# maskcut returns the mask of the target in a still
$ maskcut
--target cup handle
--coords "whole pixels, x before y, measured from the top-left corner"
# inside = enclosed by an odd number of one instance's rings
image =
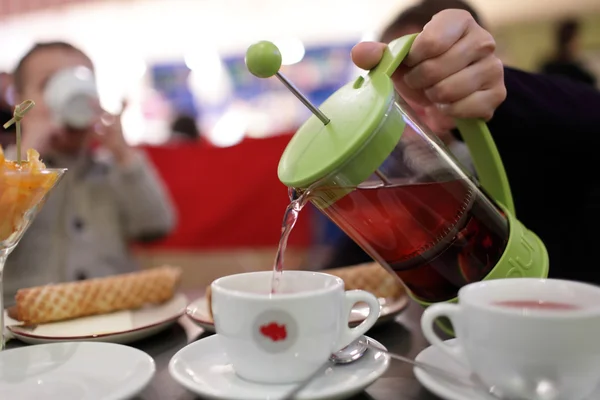
[[[461,309],[460,305],[454,304],[435,304],[425,309],[425,310],[421,318],[421,328],[425,337],[432,345],[437,347],[449,356],[463,365],[467,366],[463,347],[459,344],[453,345],[451,346],[447,344],[436,334],[434,329],[435,321],[441,317],[446,317],[452,322],[453,326],[456,326],[461,313]]]
[[[343,326],[334,351],[339,351],[357,339],[370,329],[377,321],[380,315],[381,310],[381,306],[377,298],[371,293],[361,290],[345,291],[345,298],[344,311],[342,315],[342,322]],[[369,307],[369,313],[366,319],[357,326],[352,328],[348,328],[348,320],[352,309],[355,304],[361,302],[365,302]]]

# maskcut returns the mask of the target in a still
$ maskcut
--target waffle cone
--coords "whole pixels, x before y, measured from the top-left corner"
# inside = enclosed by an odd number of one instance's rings
[[[405,289],[398,279],[377,263],[372,262],[354,266],[332,269],[321,271],[341,278],[345,284],[345,290],[365,290],[380,298],[397,298],[405,293]]]
[[[213,318],[212,307],[212,293],[211,286],[210,284],[207,288],[205,293],[205,297],[207,301],[207,306],[210,317]]]
[[[16,305],[12,312],[14,318],[28,325],[40,324],[77,318],[86,316],[102,314],[123,310],[140,308],[147,304],[158,304],[163,303],[173,297],[181,275],[181,270],[175,267],[165,266],[144,271],[82,281],[20,289],[15,296]]]

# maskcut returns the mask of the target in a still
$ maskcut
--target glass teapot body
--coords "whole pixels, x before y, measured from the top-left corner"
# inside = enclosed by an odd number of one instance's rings
[[[309,188],[308,197],[313,204],[339,227],[375,260],[399,276],[415,297],[427,302],[445,301],[454,298],[461,286],[484,279],[498,263],[506,248],[509,237],[509,222],[502,209],[480,190],[469,174],[454,158],[441,141],[414,118],[412,111],[400,97],[396,94],[379,128],[372,133],[376,136],[390,129],[402,129],[399,140],[389,155],[368,178],[355,185],[351,177],[345,176],[344,167]]]

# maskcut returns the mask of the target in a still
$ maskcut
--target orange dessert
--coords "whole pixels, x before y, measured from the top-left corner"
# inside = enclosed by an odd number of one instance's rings
[[[0,242],[8,240],[13,234],[17,233],[28,224],[24,222],[29,211],[36,207],[40,206],[43,199],[60,177],[59,171],[48,169],[40,159],[39,153],[31,148],[27,152],[27,161],[18,162],[6,160],[1,147],[0,148]]]

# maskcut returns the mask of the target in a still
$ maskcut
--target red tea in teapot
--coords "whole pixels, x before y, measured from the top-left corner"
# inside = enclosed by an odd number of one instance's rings
[[[497,209],[477,188],[473,183],[464,179],[454,179],[448,181],[404,184],[400,180],[385,184],[370,182],[361,185],[322,211],[379,263],[393,270],[413,293],[422,300],[431,302],[444,301],[455,297],[460,288],[469,283],[482,280],[497,263],[504,251],[508,238],[508,222]]]

